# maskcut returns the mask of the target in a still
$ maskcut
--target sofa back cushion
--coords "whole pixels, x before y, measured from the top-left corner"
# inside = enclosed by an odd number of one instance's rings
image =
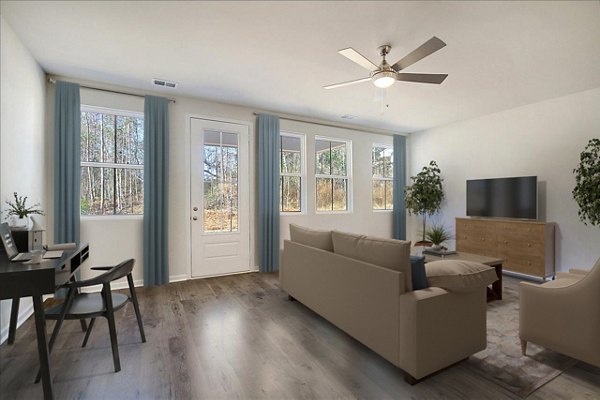
[[[450,291],[461,292],[469,292],[486,286],[498,280],[495,268],[476,262],[461,260],[441,260],[429,262],[425,264],[425,268],[428,282],[430,286],[440,287]]]
[[[332,235],[334,252],[341,255],[398,271],[403,273],[404,277],[404,292],[412,291],[412,279],[410,257],[410,250],[411,242],[392,239],[371,237],[336,231],[332,231]]]
[[[331,231],[314,230],[295,224],[289,224],[291,241],[328,251],[333,252],[333,248],[332,235]]]

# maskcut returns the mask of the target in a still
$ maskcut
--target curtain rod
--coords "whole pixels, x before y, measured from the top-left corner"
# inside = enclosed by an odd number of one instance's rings
[[[84,85],[80,85],[81,88],[83,88],[100,91],[131,96],[144,98],[144,95],[141,95],[127,92],[114,90],[106,89],[95,87]],[[48,78],[48,82],[52,84],[56,84],[56,79]],[[176,103],[176,99],[168,98],[169,102],[171,102]]]
[[[339,124],[313,121],[307,119],[293,118],[278,116],[281,119],[289,121],[297,122],[306,123],[324,126],[336,128],[345,129],[362,132],[385,135],[395,135],[396,133],[390,131],[386,131],[380,130],[364,127],[353,127]],[[253,115],[257,116],[261,113],[253,112]]]

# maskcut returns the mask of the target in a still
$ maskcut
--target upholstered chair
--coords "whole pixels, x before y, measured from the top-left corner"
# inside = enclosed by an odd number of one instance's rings
[[[520,335],[522,351],[525,356],[528,341],[549,349],[588,363],[600,368],[600,258],[593,267],[590,271],[585,271],[574,269],[567,273],[559,274],[558,279],[540,285],[524,282],[520,282]]]

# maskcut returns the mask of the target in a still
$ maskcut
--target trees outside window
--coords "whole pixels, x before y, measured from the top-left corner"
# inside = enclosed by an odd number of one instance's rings
[[[305,157],[304,135],[284,132],[280,132],[281,147],[280,158],[280,212],[298,213],[302,212],[305,206],[303,202],[305,179],[305,167],[304,163]]]
[[[138,215],[143,214],[143,197],[144,121],[142,114],[88,107],[81,107],[81,166],[80,203],[81,215]]]
[[[316,207],[318,212],[335,211],[348,211],[350,202],[349,196],[351,180],[350,176],[351,166],[351,158],[350,156],[351,142],[337,139],[332,139],[320,137],[316,137],[315,142],[315,166],[316,188]]]
[[[372,151],[372,175],[373,179],[372,188],[372,208],[375,210],[393,210],[393,147],[389,145],[374,144]]]

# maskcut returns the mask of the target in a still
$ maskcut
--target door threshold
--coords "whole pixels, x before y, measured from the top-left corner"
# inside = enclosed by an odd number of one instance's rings
[[[240,271],[236,272],[228,273],[214,275],[194,276],[189,279],[191,280],[198,279],[211,278],[227,276],[228,276],[251,273],[257,273],[260,271],[256,270],[243,270],[245,271]]]

